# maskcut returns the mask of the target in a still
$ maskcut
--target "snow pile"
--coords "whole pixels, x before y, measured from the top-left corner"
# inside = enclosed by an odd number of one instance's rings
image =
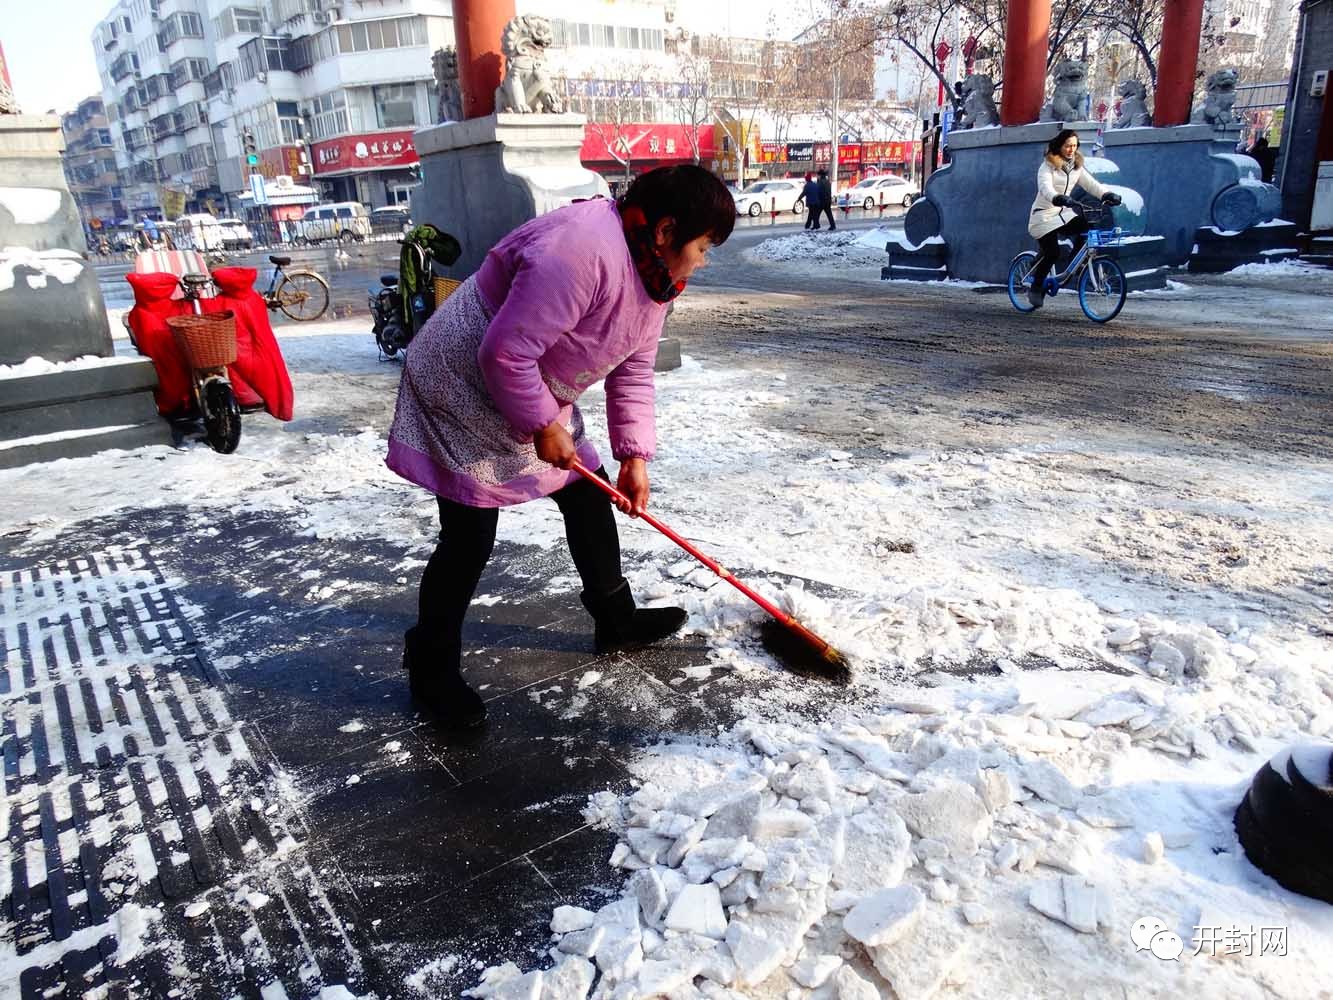
[[[1333,282],[1333,269],[1293,259],[1257,262],[1240,265],[1227,272],[1229,275],[1255,277],[1297,277],[1305,279],[1313,279],[1322,283]]]
[[[53,362],[38,356],[33,356],[21,363],[13,365],[0,365],[0,380],[92,368],[96,367],[137,363],[142,359],[135,357],[103,357],[95,355],[84,355],[65,362]]]
[[[1283,894],[1279,901],[1238,854],[1230,816],[1242,792],[1215,766],[1191,772],[1153,751],[1168,742],[1175,757],[1221,758],[1251,744],[1223,715],[1201,724],[1170,695],[1150,683],[1099,678],[1072,686],[1052,676],[1026,676],[981,691],[911,692],[881,708],[820,725],[746,720],[712,746],[660,746],[634,766],[643,784],[630,796],[595,795],[587,815],[621,834],[609,863],[630,873],[621,897],[595,912],[563,905],[552,914],[550,964],[525,972],[511,962],[488,969],[467,996],[482,998],[784,998],[925,1000],[947,985],[968,996],[1013,995],[1058,985],[1067,996],[1112,980],[1142,996],[1173,980],[1190,981],[1198,995],[1260,995],[1260,984],[1281,996],[1314,995],[1333,972],[1333,958],[1316,943],[1333,930],[1327,906]],[[1189,942],[1200,925],[1288,927],[1290,951],[1302,960],[1186,953],[1178,967],[1134,951],[1130,927],[1147,915]]]
[[[880,227],[870,230],[850,230],[846,229],[811,231],[765,240],[743,252],[745,258],[756,263],[790,263],[849,264],[853,266],[881,266],[887,263],[885,245],[892,232],[887,227]]]
[[[0,249],[0,293],[14,288],[20,278],[24,279],[30,289],[43,289],[51,278],[62,284],[70,284],[78,279],[85,266],[81,256],[74,251],[61,249],[37,251],[24,247],[7,246]]]

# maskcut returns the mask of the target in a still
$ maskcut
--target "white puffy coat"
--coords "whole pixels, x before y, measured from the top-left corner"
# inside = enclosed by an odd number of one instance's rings
[[[1072,197],[1075,188],[1081,188],[1098,199],[1107,191],[1084,167],[1084,161],[1081,153],[1076,153],[1072,163],[1058,155],[1048,154],[1044,159],[1037,173],[1037,194],[1030,213],[1029,232],[1031,236],[1038,239],[1077,217],[1075,212],[1054,205],[1053,200],[1058,194]]]

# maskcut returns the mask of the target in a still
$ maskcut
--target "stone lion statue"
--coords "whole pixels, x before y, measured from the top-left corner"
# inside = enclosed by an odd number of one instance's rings
[[[1066,122],[1082,120],[1086,115],[1085,107],[1088,94],[1086,64],[1079,60],[1067,59],[1057,63],[1053,71],[1054,90],[1040,117],[1042,121]]]
[[[992,78],[984,74],[970,74],[963,83],[963,107],[956,128],[978,128],[999,124],[999,115],[993,99],[994,85]]]
[[[556,94],[544,66],[544,53],[554,43],[550,21],[543,16],[529,14],[513,17],[502,34],[501,45],[506,61],[506,73],[496,93],[496,112],[537,113],[544,112],[559,113],[564,110],[562,102]]]
[[[1130,79],[1122,82],[1116,90],[1121,100],[1119,117],[1114,120],[1112,127],[1117,129],[1135,127],[1152,126],[1152,117],[1146,105],[1147,91],[1145,85],[1137,79]]]
[[[1215,72],[1208,77],[1206,83],[1206,96],[1203,106],[1192,113],[1191,122],[1198,124],[1208,124],[1220,128],[1237,122],[1233,109],[1237,97],[1236,88],[1239,78],[1238,70],[1226,67]]]
[[[457,56],[453,46],[437,50],[433,55],[432,60],[438,95],[437,121],[463,121],[462,98],[458,73]]]

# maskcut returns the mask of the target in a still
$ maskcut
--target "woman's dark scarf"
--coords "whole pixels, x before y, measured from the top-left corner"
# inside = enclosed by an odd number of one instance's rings
[[[673,281],[665,259],[655,246],[653,229],[649,226],[644,212],[637,206],[626,206],[618,199],[617,206],[621,218],[625,239],[640,278],[650,297],[658,303],[668,303],[684,290],[687,282],[683,279]]]

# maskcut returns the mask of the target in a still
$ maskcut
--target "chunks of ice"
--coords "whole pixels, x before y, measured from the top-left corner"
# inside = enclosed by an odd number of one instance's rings
[[[1020,781],[1022,785],[1044,800],[1064,808],[1071,809],[1076,807],[1082,795],[1057,766],[1047,760],[1038,760],[1024,764],[1020,776]]]
[[[717,939],[725,938],[727,930],[727,919],[722,907],[718,886],[710,882],[699,885],[688,884],[682,888],[666,914],[665,925],[669,929],[684,932],[691,932]]]
[[[849,818],[846,823],[845,849],[841,861],[833,866],[832,881],[836,888],[864,892],[899,884],[911,861],[911,838],[903,819],[886,804],[876,804]]]
[[[833,980],[837,1000],[879,1000],[881,994],[877,987],[861,976],[850,967],[845,965],[837,970]]]
[[[838,955],[816,955],[801,959],[788,969],[788,974],[800,985],[810,989],[816,989],[824,985],[843,965],[843,961]]]
[[[906,885],[880,890],[862,898],[843,918],[843,927],[847,934],[869,948],[893,943],[905,934],[919,917],[924,901],[922,893],[912,885]]]
[[[904,821],[908,829],[919,836],[938,839],[948,844],[955,857],[965,857],[974,854],[990,830],[992,823],[991,815],[978,795],[969,785],[949,779],[924,792],[902,796],[893,802],[893,806]]]
[[[577,906],[561,905],[555,909],[550,924],[550,928],[553,933],[563,934],[592,927],[597,916],[591,911]]]
[[[1092,883],[1078,876],[1065,875],[1058,878],[1041,882],[1034,886],[1029,893],[1029,903],[1037,910],[1048,917],[1061,922],[1082,933],[1095,933],[1100,925],[1108,924],[1110,913],[1109,903],[1103,893]]]

